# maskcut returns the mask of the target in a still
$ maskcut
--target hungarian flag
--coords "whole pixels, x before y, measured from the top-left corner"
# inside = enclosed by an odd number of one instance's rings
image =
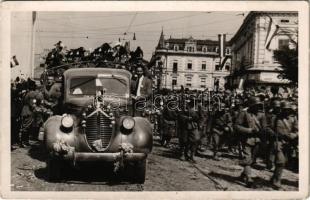
[[[15,55],[11,58],[11,60],[10,64],[11,68],[12,68],[19,65],[19,63]]]
[[[265,48],[268,49],[269,49],[269,44],[270,46],[271,41],[278,32],[279,28],[279,25],[274,22],[270,16],[268,16],[269,18],[269,25],[267,31],[267,36],[265,42]]]

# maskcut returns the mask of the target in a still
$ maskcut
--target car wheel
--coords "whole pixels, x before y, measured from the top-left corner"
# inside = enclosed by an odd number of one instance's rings
[[[63,163],[62,162],[60,159],[54,158],[50,156],[48,156],[47,163],[47,175],[48,181],[55,182],[56,182],[60,181],[61,177],[61,172]]]
[[[146,172],[146,166],[147,162],[145,158],[144,160],[139,162],[135,163],[133,176],[134,180],[136,183],[140,183],[141,184],[145,182]]]

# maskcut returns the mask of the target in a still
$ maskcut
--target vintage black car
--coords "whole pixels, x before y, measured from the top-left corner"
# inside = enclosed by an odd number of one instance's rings
[[[48,153],[48,159],[47,164],[49,180],[59,180],[61,175],[60,171],[63,164],[71,163],[73,166],[83,162],[94,161],[112,163],[120,168],[126,168],[126,166],[131,166],[132,170],[131,176],[133,181],[143,183],[145,179],[147,155],[151,152],[153,138],[151,124],[146,118],[142,117],[133,116],[133,105],[130,92],[131,80],[131,73],[122,69],[100,68],[76,68],[66,70],[63,75],[63,114],[50,117],[45,123],[44,130],[44,140]]]

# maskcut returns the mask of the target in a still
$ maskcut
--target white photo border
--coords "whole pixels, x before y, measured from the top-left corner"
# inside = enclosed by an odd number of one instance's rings
[[[0,147],[1,158],[0,173],[1,193],[2,198],[20,198],[27,199],[31,198],[68,199],[79,199],[83,198],[92,199],[153,199],[204,199],[208,198],[217,199],[229,199],[233,198],[242,199],[256,198],[263,199],[293,199],[306,198],[309,194],[309,90],[309,4],[305,1],[177,1],[113,1],[107,1],[103,2],[93,1],[69,1],[65,2],[55,1],[51,2],[45,1],[38,1],[28,2],[16,1],[14,2],[3,2],[0,4],[1,18],[1,38],[0,42],[1,46],[0,55],[0,89],[1,93],[0,104],[0,122],[1,126],[0,133],[0,138],[1,148]],[[11,13],[18,11],[124,11],[298,11],[299,25],[299,97],[298,101],[299,111],[299,146],[300,152],[299,187],[298,191],[215,191],[169,192],[124,192],[120,191],[116,192],[53,192],[32,192],[11,191],[11,181],[10,130],[10,75],[11,23]]]

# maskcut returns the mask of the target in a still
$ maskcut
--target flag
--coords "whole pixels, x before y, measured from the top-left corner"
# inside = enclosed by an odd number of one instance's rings
[[[34,24],[36,20],[37,15],[36,11],[33,11],[32,14],[32,24]]]
[[[12,68],[19,65],[19,63],[15,55],[11,58],[10,66],[11,64],[11,68]]]
[[[279,25],[278,25],[274,22],[270,16],[268,16],[269,18],[269,24],[266,37],[265,42],[265,48],[268,49],[269,49],[269,47],[270,43],[273,38],[277,33],[279,29]]]

